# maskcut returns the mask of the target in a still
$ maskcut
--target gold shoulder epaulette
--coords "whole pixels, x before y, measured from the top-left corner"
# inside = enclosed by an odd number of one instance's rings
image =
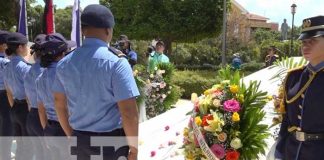
[[[290,69],[289,69],[287,73],[289,74],[290,73],[295,71],[302,70],[307,66],[305,65],[298,67]]]
[[[315,72],[315,74],[311,74],[310,78],[308,80],[304,86],[299,90],[295,96],[290,99],[289,100],[286,94],[287,94],[286,88],[284,89],[285,91],[285,95],[284,95],[286,99],[286,103],[289,104],[293,102],[299,98],[304,92],[308,87],[314,78],[315,78],[316,74]],[[297,71],[302,70],[307,66],[302,66],[300,67],[299,67],[289,70],[286,77],[284,84],[285,85],[284,88],[286,85],[289,74],[292,74],[290,73]]]

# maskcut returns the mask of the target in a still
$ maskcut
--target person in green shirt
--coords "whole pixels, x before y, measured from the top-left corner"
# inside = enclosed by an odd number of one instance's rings
[[[148,60],[148,71],[150,72],[154,71],[154,69],[157,65],[159,63],[169,63],[169,58],[163,53],[165,48],[164,46],[164,42],[160,40],[156,43],[155,49],[156,47],[155,51],[151,52]]]

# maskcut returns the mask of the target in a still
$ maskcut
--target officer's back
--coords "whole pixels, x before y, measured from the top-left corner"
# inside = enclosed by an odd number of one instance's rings
[[[138,136],[138,116],[135,97],[139,94],[130,66],[125,58],[120,58],[109,51],[107,43],[111,41],[114,23],[114,19],[112,14],[109,9],[101,5],[89,5],[84,10],[81,16],[82,27],[82,31],[86,38],[83,42],[82,46],[64,58],[58,63],[56,73],[56,79],[53,87],[54,95],[56,98],[56,109],[61,124],[68,136],[71,135],[81,137],[82,144],[88,144],[89,138],[83,137],[100,136]],[[130,147],[130,153],[128,147],[123,149],[123,155],[128,156],[132,160],[137,154],[137,149]],[[78,153],[83,154],[78,156],[78,159],[84,157],[89,156],[84,154],[90,153],[88,146],[78,146]],[[66,112],[64,107],[66,98],[69,113]],[[114,153],[102,153],[107,157],[111,157]],[[67,117],[69,120],[67,124]]]

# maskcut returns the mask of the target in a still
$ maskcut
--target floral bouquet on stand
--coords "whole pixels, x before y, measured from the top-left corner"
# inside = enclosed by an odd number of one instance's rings
[[[176,86],[171,83],[171,76],[172,78],[174,68],[172,64],[171,64],[162,63],[157,65],[157,66],[154,70],[149,76],[146,82],[145,91],[144,90],[147,119],[152,118],[170,109],[172,105],[176,103],[177,101],[181,96],[180,89]]]
[[[279,124],[281,124],[283,117],[284,112],[285,114],[284,97],[284,88],[282,83],[279,87],[278,92],[278,94],[277,95],[273,95],[272,98],[273,103],[274,107],[274,111],[277,115],[277,116],[273,118],[273,125],[272,123],[271,127],[275,126]]]
[[[185,158],[189,160],[197,160],[208,159],[212,160],[221,159],[231,160],[246,159],[257,159],[260,152],[264,154],[266,145],[264,139],[269,136],[267,125],[260,124],[260,121],[264,118],[265,114],[262,110],[267,100],[267,93],[259,91],[259,83],[252,81],[247,88],[240,80],[240,76],[238,71],[231,71],[229,67],[228,68],[220,70],[219,74],[223,80],[220,84],[216,84],[211,88],[205,91],[203,95],[198,97],[196,93],[192,94],[192,101],[194,104],[194,109],[190,114],[192,116],[188,126],[184,130],[184,148]]]

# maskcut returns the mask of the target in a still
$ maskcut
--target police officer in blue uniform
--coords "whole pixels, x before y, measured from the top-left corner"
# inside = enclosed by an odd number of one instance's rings
[[[302,31],[299,40],[301,40],[302,46],[303,57],[310,62],[307,65],[303,67],[295,69],[289,72],[286,78],[285,85],[285,108],[286,112],[282,122],[279,134],[279,140],[276,149],[275,156],[277,159],[292,160],[320,160],[324,159],[324,106],[323,108],[324,100],[324,84],[323,86],[324,78],[324,16],[318,16],[314,17],[308,18],[303,21]]]
[[[24,84],[26,95],[29,101],[30,111],[27,117],[27,131],[29,136],[33,136],[33,142],[32,140],[33,145],[31,149],[35,156],[35,160],[44,160],[44,149],[45,147],[42,142],[41,138],[37,138],[44,136],[43,129],[40,123],[40,118],[39,118],[37,102],[36,85],[36,79],[41,73],[43,69],[40,65],[41,48],[41,44],[44,42],[46,34],[40,34],[35,37],[34,42],[34,43],[31,47],[31,53],[34,57],[35,58],[35,62],[31,67],[30,69],[26,74],[24,78]]]
[[[136,98],[139,94],[133,75],[131,67],[128,63],[127,59],[118,57],[109,51],[107,43],[110,43],[113,34],[114,18],[110,10],[104,6],[95,4],[86,7],[81,16],[82,31],[85,38],[83,45],[62,59],[57,66],[56,78],[53,86],[56,110],[61,124],[65,132],[69,136],[77,136],[78,140],[77,150],[71,153],[77,155],[78,160],[89,160],[90,156],[89,154],[95,152],[89,145],[91,136],[131,136],[138,137],[138,114],[136,102]],[[104,159],[116,159],[123,156],[131,160],[137,159],[137,140],[134,140],[132,146],[120,148],[118,154],[108,151],[96,153],[95,154],[103,155]]]
[[[9,102],[11,106],[11,115],[13,128],[14,132],[14,136],[28,136],[26,126],[26,122],[27,116],[29,111],[25,93],[24,82],[23,78],[30,68],[23,58],[28,53],[27,42],[28,42],[26,37],[20,33],[9,33],[7,40],[7,44],[8,48],[6,49],[6,53],[10,58],[10,62],[5,66],[4,71],[4,80],[8,97]],[[28,159],[27,155],[28,153],[27,148],[29,144],[27,140],[18,138],[17,141],[16,159]]]
[[[0,159],[10,159],[11,152],[10,147],[11,149],[11,138],[7,137],[8,136],[12,136],[12,126],[10,114],[10,107],[8,99],[6,90],[5,88],[3,76],[4,76],[3,70],[5,66],[9,61],[10,60],[6,58],[5,51],[7,47],[6,43],[8,34],[10,34],[6,31],[1,31],[0,29],[0,137]]]
[[[40,60],[40,66],[44,68],[43,72],[40,75],[36,80],[36,89],[38,102],[40,121],[41,119],[41,124],[44,129],[44,136],[61,136],[65,137],[66,135],[58,121],[57,115],[55,111],[54,102],[54,98],[52,92],[52,85],[54,81],[56,71],[56,67],[59,60],[61,60],[68,51],[68,47],[69,48],[76,46],[76,42],[68,41],[59,33],[55,33],[46,36],[45,41],[41,46],[42,48]],[[68,159],[70,154],[68,151],[67,145],[62,144],[60,141],[52,140],[48,140],[47,144],[50,148],[51,155],[52,159]],[[46,139],[51,139],[50,137]]]

